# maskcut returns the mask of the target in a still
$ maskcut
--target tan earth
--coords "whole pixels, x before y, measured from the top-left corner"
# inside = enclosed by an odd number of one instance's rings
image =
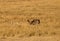
[[[60,41],[60,0],[0,0],[0,41]],[[32,21],[32,20],[36,19],[40,20],[40,21],[39,25],[36,21],[36,24],[35,21],[33,26],[33,24],[29,24],[31,23],[26,20]]]

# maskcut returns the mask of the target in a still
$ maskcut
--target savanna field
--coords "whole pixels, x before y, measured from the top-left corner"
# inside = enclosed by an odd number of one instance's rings
[[[0,0],[0,41],[60,41],[60,0]]]

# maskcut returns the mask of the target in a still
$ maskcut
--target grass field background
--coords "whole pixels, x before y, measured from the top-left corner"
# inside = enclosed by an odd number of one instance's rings
[[[55,1],[51,0],[0,0],[0,38],[16,37],[18,38],[25,37],[37,36],[41,37],[39,36],[52,36],[56,35],[60,36],[60,1],[58,0],[53,0]],[[40,20],[40,24],[35,25],[31,25],[27,22],[28,18],[29,20],[34,19],[39,19]]]

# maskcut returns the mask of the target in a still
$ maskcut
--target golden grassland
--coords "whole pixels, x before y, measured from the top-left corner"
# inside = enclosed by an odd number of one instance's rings
[[[34,0],[36,1],[32,0],[9,0],[3,1],[5,0],[0,0],[0,38],[16,37],[20,38],[23,37],[40,36],[38,37],[43,36],[52,36],[56,35],[60,36],[60,1],[58,0],[53,1],[51,0]],[[27,21],[27,20],[31,20],[32,19],[39,19],[40,20],[40,24],[32,25],[30,25]]]

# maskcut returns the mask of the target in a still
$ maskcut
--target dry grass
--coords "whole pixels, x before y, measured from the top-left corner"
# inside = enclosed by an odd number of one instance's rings
[[[42,0],[38,0],[34,1],[35,0],[31,1],[33,0],[27,0],[29,1],[23,0],[24,1],[20,0],[22,1],[17,0],[13,1],[15,0],[8,0],[10,1],[6,0],[7,1],[0,0],[0,37],[2,38],[6,37],[4,38],[13,37],[19,37],[17,38],[26,37],[37,36],[41,37],[39,36],[51,36],[56,35],[60,36],[60,13],[59,15],[60,11],[60,4],[59,6],[60,2],[59,0],[54,1],[50,0],[49,1],[47,0],[46,1]],[[29,20],[34,19],[39,19],[40,20],[40,24],[32,25],[31,25],[27,22],[28,18]]]

